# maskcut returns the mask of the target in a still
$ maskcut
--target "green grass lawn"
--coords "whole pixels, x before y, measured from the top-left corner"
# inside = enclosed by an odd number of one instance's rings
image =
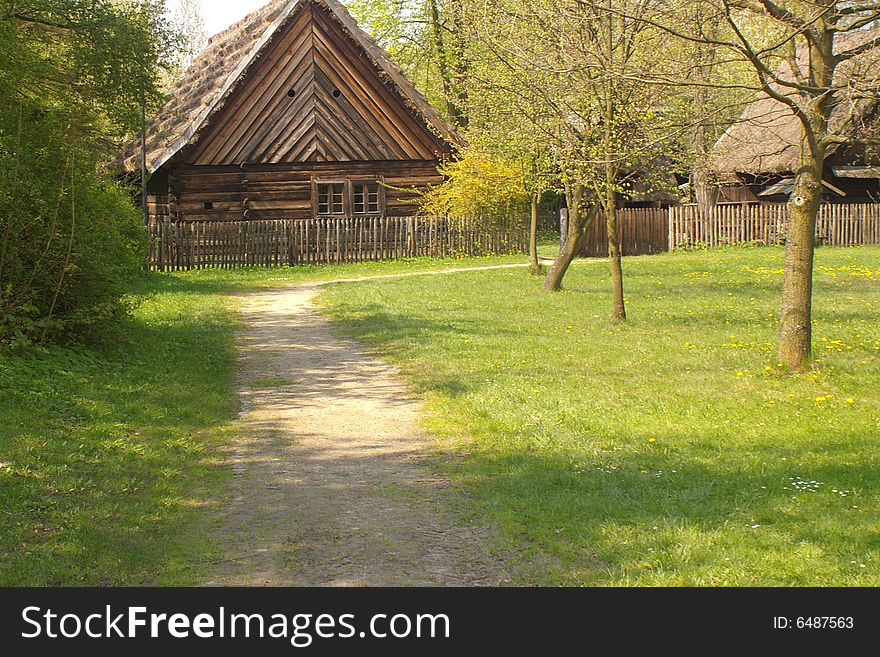
[[[235,429],[238,401],[235,383],[234,333],[238,325],[235,313],[236,293],[289,283],[374,274],[395,274],[429,269],[516,262],[526,259],[476,258],[440,261],[423,259],[388,263],[273,269],[213,270],[148,276],[131,296],[138,304],[131,318],[118,326],[104,328],[89,340],[101,346],[16,353],[0,350],[0,585],[82,585],[189,584],[197,581],[203,565],[217,555],[208,537],[214,510],[226,501],[230,469],[222,466]]]
[[[232,384],[234,316],[221,296],[175,286],[153,275],[141,291],[141,303],[130,320],[103,336],[101,348],[60,349],[24,354],[0,353],[0,539],[0,585],[121,585],[189,582],[194,573],[191,565],[210,551],[200,524],[206,509],[217,503],[228,476],[218,465],[238,405]]]
[[[549,296],[520,270],[334,285],[320,299],[334,319],[396,364],[426,397],[431,430],[460,455],[441,465],[476,515],[496,521],[523,556],[520,573],[524,581],[573,585],[880,585],[880,248],[818,250],[814,314],[817,367],[805,375],[787,375],[773,359],[784,254],[778,248],[734,248],[725,250],[626,259],[625,270],[630,320],[621,326],[610,322],[609,275],[605,263],[583,264],[569,271],[564,292]]]
[[[878,429],[880,425],[880,249],[820,249],[816,296],[817,368],[808,375],[784,376],[772,358],[783,254],[777,249],[736,249],[626,260],[630,320],[624,327],[609,323],[607,265],[584,262],[571,270],[564,293],[546,296],[522,269],[335,285],[321,297],[334,317],[397,364],[427,398],[430,428],[460,457],[439,462],[477,517],[495,520],[522,559],[522,581],[570,584],[880,584]],[[130,320],[97,336],[98,346],[0,355],[0,585],[189,584],[216,554],[208,531],[228,492],[229,472],[223,465],[238,411],[234,345],[236,294],[272,286],[344,277],[525,261],[521,258],[479,258],[460,261],[427,260],[289,269],[208,270],[147,277],[132,296],[139,302]]]

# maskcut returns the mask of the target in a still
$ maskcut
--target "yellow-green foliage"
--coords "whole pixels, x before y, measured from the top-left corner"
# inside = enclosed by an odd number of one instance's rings
[[[527,198],[521,171],[512,163],[477,149],[467,149],[460,158],[441,167],[441,172],[447,179],[445,183],[434,188],[423,197],[421,205],[423,211],[429,214],[460,216],[479,216],[489,219],[496,219],[522,214]]]

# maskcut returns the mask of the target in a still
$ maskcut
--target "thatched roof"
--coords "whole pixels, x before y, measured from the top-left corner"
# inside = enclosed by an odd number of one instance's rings
[[[325,7],[344,30],[363,50],[387,83],[399,93],[404,103],[435,134],[451,145],[460,147],[463,143],[454,129],[430,104],[376,42],[361,29],[345,7],[337,0],[273,0],[211,39],[206,48],[196,59],[176,86],[168,102],[149,124],[147,138],[147,168],[153,173],[189,144],[195,142],[214,116],[224,105],[271,39],[299,9],[311,2]],[[119,160],[119,168],[125,171],[137,171],[140,166],[140,140],[135,140],[125,148]]]
[[[798,169],[801,133],[801,123],[788,106],[761,92],[755,100],[747,106],[738,120],[722,136],[713,148],[711,163],[714,170],[724,177],[740,172],[754,175],[791,173]],[[851,112],[854,102],[859,116],[868,117],[877,110],[878,98],[849,100],[847,88],[855,70],[862,77],[875,79],[875,87],[880,75],[880,30],[866,30],[840,36],[835,40],[835,50],[841,54],[872,40],[878,42],[878,47],[838,66],[834,86],[838,88],[837,103],[832,112],[831,129],[837,129]],[[781,79],[793,80],[790,66],[784,63],[778,71]],[[804,71],[807,67],[807,53],[803,48],[798,54],[799,65]]]

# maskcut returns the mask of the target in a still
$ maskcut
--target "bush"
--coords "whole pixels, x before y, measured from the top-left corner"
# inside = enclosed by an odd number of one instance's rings
[[[122,294],[145,263],[145,233],[131,198],[103,169],[117,151],[117,145],[139,128],[141,111],[159,104],[158,76],[176,42],[164,14],[162,0],[115,2],[87,0],[29,0],[13,2],[8,11],[0,12],[0,343],[27,343],[49,339],[78,339],[96,334],[83,328],[120,313]]]
[[[7,260],[13,260],[2,270],[2,290],[0,294],[0,342],[31,343],[46,339],[68,342],[84,335],[87,327],[97,322],[117,317],[126,310],[122,300],[132,281],[145,270],[147,237],[139,213],[123,190],[112,183],[98,181],[93,187],[77,190],[83,195],[76,210],[76,224],[71,224],[71,216],[59,217],[63,227],[51,230],[51,225],[31,225],[26,228],[27,239],[13,239],[7,247]],[[72,241],[70,226],[74,227]]]
[[[0,342],[26,344],[47,339],[69,341],[85,333],[84,327],[98,321],[117,316],[123,309],[121,298],[134,278],[142,272],[146,261],[146,235],[139,210],[133,206],[130,195],[120,185],[95,172],[94,158],[85,153],[73,153],[57,147],[63,127],[43,112],[21,109],[24,120],[19,122],[14,112],[0,114],[0,224]],[[19,129],[8,129],[3,120],[11,118]]]
[[[529,198],[524,186],[520,172],[513,164],[474,148],[463,151],[460,158],[443,166],[440,171],[446,178],[445,182],[429,191],[423,198],[421,205],[423,211],[429,214],[480,217],[489,224],[514,217],[525,217]]]

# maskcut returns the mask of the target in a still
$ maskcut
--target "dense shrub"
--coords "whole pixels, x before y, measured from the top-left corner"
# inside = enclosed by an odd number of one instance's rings
[[[446,179],[444,183],[434,188],[422,197],[421,210],[428,214],[480,217],[488,223],[502,221],[511,217],[525,217],[527,210],[529,197],[524,185],[521,171],[512,163],[476,148],[470,148],[462,152],[458,159],[445,164],[440,170]]]
[[[87,324],[116,315],[121,310],[120,299],[145,262],[146,237],[140,212],[132,203],[130,194],[110,179],[96,172],[93,154],[64,147],[62,129],[52,117],[33,108],[20,108],[15,112],[0,112],[0,235],[0,341],[29,342],[46,338],[69,339]],[[6,120],[11,113],[15,125],[11,129]]]
[[[159,102],[156,79],[170,42],[161,0],[0,0],[0,343],[23,343],[53,339],[73,339],[89,334],[83,327],[115,315],[122,309],[120,298],[146,261],[145,231],[129,192],[118,185],[106,167],[122,140],[139,126],[140,105]]]

